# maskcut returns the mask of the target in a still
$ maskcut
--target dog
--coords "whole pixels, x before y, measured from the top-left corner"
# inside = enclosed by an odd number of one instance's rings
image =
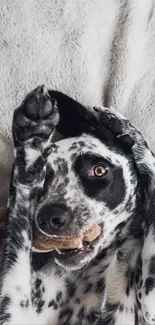
[[[47,91],[44,86],[39,86],[28,95],[14,114],[12,131],[15,149],[15,158],[12,173],[5,225],[5,233],[3,245],[0,278],[0,324],[55,325],[74,325],[155,324],[155,208],[155,159],[141,133],[126,119],[112,109],[94,107],[88,110],[80,104],[63,94],[53,91]],[[46,235],[71,236],[88,230],[96,222],[101,228],[101,234],[97,239],[90,243],[83,242],[81,247],[76,250],[63,251],[58,249],[47,253],[33,252],[32,232],[34,224]],[[53,135],[56,129],[63,134],[64,138],[53,143]]]

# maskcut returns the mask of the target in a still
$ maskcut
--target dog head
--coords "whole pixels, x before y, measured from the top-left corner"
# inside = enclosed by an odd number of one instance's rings
[[[51,153],[48,158],[46,174],[44,185],[38,204],[36,211],[36,223],[41,232],[48,235],[67,236],[73,236],[86,231],[95,223],[101,226],[101,235],[89,244],[84,242],[82,246],[78,249],[69,251],[55,251],[55,260],[58,264],[67,269],[78,269],[88,263],[97,255],[100,250],[109,246],[116,236],[120,224],[127,221],[134,212],[137,204],[137,195],[139,195],[139,185],[137,175],[130,155],[123,150],[118,144],[108,137],[100,135],[92,130],[92,124],[91,127],[85,127],[78,133],[74,137],[74,131],[64,139],[57,141],[51,145]],[[76,120],[76,129],[78,124]]]

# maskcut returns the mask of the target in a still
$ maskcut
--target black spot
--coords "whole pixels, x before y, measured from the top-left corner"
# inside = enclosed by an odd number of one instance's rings
[[[0,303],[1,307],[1,310],[3,310],[3,312],[8,308],[11,302],[11,298],[10,297],[6,295],[6,296],[3,297],[1,301],[1,305]]]
[[[155,279],[151,278],[153,277],[148,277],[145,282],[144,286],[146,295],[148,295],[150,291],[152,291],[155,286]]]
[[[103,269],[101,269],[98,273],[99,275],[103,274],[105,270],[108,266],[109,265],[105,265],[104,264]],[[101,254],[103,253],[103,257],[107,256],[105,254],[104,256],[104,251],[102,251]]]
[[[138,295],[139,300],[141,300],[142,294],[140,292]]]
[[[126,288],[126,295],[129,296],[130,289],[129,284],[128,284]]]
[[[96,311],[95,310],[92,310],[87,314],[86,319],[88,320],[89,324],[94,324],[97,318]]]
[[[80,304],[80,302],[81,302],[79,298],[76,298],[75,301],[76,304]]]
[[[51,153],[51,152],[55,152],[54,151],[52,147],[53,146],[49,146],[46,148],[45,149],[42,155],[45,160]]]
[[[63,196],[66,192],[66,187],[69,182],[69,178],[65,177],[63,177],[63,182],[59,184],[58,185],[56,190],[58,194],[59,192],[59,194],[63,192]]]
[[[138,285],[140,277],[140,273],[138,269],[135,273],[135,278],[134,276],[135,280],[135,283]]]
[[[62,297],[62,291],[58,291],[56,297],[57,302],[59,302]]]
[[[126,294],[128,297],[131,289],[132,289],[135,282],[135,272],[133,270],[129,269],[128,269],[126,273],[127,281]]]
[[[31,144],[31,148],[40,150],[40,146],[41,146],[42,139],[38,138],[40,137],[36,137],[32,139]]]
[[[92,283],[87,283],[86,287],[85,288],[84,293],[87,293],[92,289],[93,285]]]
[[[61,323],[61,325],[68,325],[68,323],[71,318],[73,314],[73,310],[72,309],[68,307],[69,308],[67,308],[63,310],[62,311],[60,314],[59,319]]]
[[[76,289],[76,285],[72,282],[68,280],[66,282],[67,294],[71,299],[75,294]]]
[[[119,309],[122,313],[124,309],[124,305],[122,303],[119,308]]]
[[[79,144],[81,148],[84,148],[86,144],[85,143],[84,141],[78,141],[78,146]]]
[[[43,188],[37,187],[37,186],[33,188],[32,189],[30,195],[30,201],[33,200],[35,200],[37,202],[40,200],[43,194]]]
[[[25,246],[25,250],[26,252],[30,251],[30,248],[27,246]]]
[[[57,153],[59,146],[57,144],[53,143],[52,142],[51,148],[52,146],[52,152]]]
[[[76,159],[77,155],[77,153],[72,153],[71,158],[71,162],[72,162]]]
[[[0,315],[0,322],[3,322],[0,324],[4,324],[5,322],[10,320],[11,318],[11,314],[10,313],[6,313],[2,315]]]
[[[24,301],[21,301],[20,303],[20,307],[23,308],[25,307]]]
[[[58,305],[57,304],[54,300],[51,300],[48,305],[48,308],[53,307],[54,310],[58,309]]]
[[[105,312],[103,312],[103,313],[99,315],[99,318],[97,322],[96,321],[96,325],[107,325],[111,324],[109,325],[114,325],[116,320],[116,310],[120,307],[116,304],[112,304],[106,303],[105,308]]]
[[[97,281],[96,286],[96,292],[99,293],[103,294],[104,292],[105,287],[105,283],[104,279],[99,279],[101,280]]]
[[[132,270],[130,273],[129,284],[131,289],[132,288],[134,284],[135,274],[134,270],[133,272]]]
[[[58,158],[54,160],[54,164],[57,166],[59,173],[61,173],[62,176],[66,176],[67,173],[68,175],[68,165],[66,160],[65,162],[65,159],[58,157]]]
[[[33,301],[37,299],[37,300],[41,299],[41,298],[43,295],[42,291],[39,287],[38,289],[34,291],[33,289],[32,292],[32,299]]]
[[[24,308],[28,308],[29,304],[29,302],[28,298],[25,302],[23,299],[20,303],[20,307],[24,309]]]
[[[35,289],[37,290],[41,285],[42,284],[42,280],[38,278],[37,278],[34,285],[35,285]]]
[[[48,308],[52,307],[53,305],[54,307],[55,301],[53,300],[51,300],[48,305]]]
[[[37,303],[37,307],[36,311],[39,315],[42,311],[42,309],[45,304],[45,301],[43,300],[41,300]]]
[[[24,173],[20,173],[20,182],[24,184],[28,184],[32,183],[37,180],[43,180],[44,176],[45,176],[43,168],[45,164],[45,160],[40,156],[34,161],[33,165],[32,165],[26,170],[22,172]]]
[[[45,197],[48,192],[49,189],[52,183],[54,176],[54,171],[49,163],[48,165],[47,163],[46,170],[46,174],[44,184],[43,193],[43,197]]]
[[[45,293],[45,288],[46,287],[42,286],[42,293]]]
[[[2,325],[5,321],[9,321],[11,318],[11,314],[7,312],[7,310],[11,302],[11,298],[6,295],[6,296],[3,297],[0,304],[1,315],[0,316],[0,322]]]
[[[150,319],[150,315],[147,311],[145,314],[145,316],[147,319],[148,321]]]
[[[78,313],[77,317],[78,317],[80,321],[82,321],[84,317],[84,307],[85,306],[81,307]]]
[[[69,151],[77,150],[78,148],[77,144],[72,144],[70,148],[69,147]]]
[[[58,304],[56,302],[53,307],[54,310],[57,310],[58,308]]]
[[[128,212],[130,212],[132,209],[133,205],[132,201],[132,197],[130,195],[128,199],[128,200],[125,206],[125,210]]]

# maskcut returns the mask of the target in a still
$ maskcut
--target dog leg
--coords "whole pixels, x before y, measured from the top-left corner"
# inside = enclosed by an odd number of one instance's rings
[[[33,309],[31,295],[32,281],[33,271],[31,265],[32,237],[32,216],[34,215],[35,205],[38,190],[42,188],[46,169],[46,159],[50,151],[50,142],[53,129],[58,122],[59,118],[56,102],[50,98],[44,87],[39,87],[29,94],[21,105],[14,113],[13,126],[13,133],[15,149],[15,160],[13,168],[7,211],[5,230],[5,235],[3,251],[3,258],[0,276],[0,324],[39,324],[38,318]]]
[[[147,144],[142,135],[130,122],[114,110],[102,109],[94,108],[96,114],[96,118],[101,127],[103,126],[105,127],[116,136],[117,139],[127,148],[129,148],[135,163],[140,180],[145,191],[146,204],[146,208],[144,212],[145,216],[145,234],[143,247],[142,252],[142,278],[140,291],[138,296],[141,304],[144,317],[147,323],[153,325],[155,324],[155,158],[149,149]]]

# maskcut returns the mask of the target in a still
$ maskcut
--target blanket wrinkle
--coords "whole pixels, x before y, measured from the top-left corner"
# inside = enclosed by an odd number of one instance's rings
[[[0,5],[0,101],[0,119],[1,123],[0,132],[0,206],[6,200],[8,191],[11,167],[13,159],[11,133],[11,124],[13,111],[28,92],[40,84],[46,84],[47,87],[60,90],[88,106],[96,105],[113,106],[128,117],[144,134],[151,148],[155,153],[155,54],[155,0],[149,0],[26,0],[1,0]]]

